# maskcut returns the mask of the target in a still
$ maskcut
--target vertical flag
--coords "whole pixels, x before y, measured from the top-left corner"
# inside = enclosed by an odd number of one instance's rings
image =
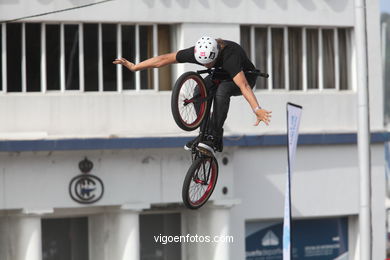
[[[292,260],[291,232],[291,177],[295,160],[295,156],[298,138],[299,132],[299,127],[302,110],[302,107],[298,105],[290,103],[287,103],[287,128],[288,150],[288,166],[286,178],[285,203],[284,211],[283,234],[283,260]]]

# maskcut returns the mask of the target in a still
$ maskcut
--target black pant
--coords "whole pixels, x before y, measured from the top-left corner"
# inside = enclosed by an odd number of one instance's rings
[[[232,81],[224,81],[217,87],[216,94],[214,100],[213,111],[210,122],[209,127],[209,133],[216,139],[222,139],[223,135],[223,126],[228,114],[230,102],[230,97],[234,96],[238,96],[242,95],[240,88]],[[246,76],[248,82],[252,89],[256,82],[257,76],[249,75],[251,76]],[[205,78],[205,83],[208,90],[213,84],[210,75]]]

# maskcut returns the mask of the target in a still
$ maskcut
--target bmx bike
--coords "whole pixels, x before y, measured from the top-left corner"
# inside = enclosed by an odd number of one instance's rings
[[[197,209],[203,206],[207,202],[214,190],[218,177],[218,163],[213,154],[201,150],[197,146],[198,143],[207,140],[212,105],[216,92],[217,88],[222,81],[232,80],[227,72],[219,68],[211,68],[213,69],[200,70],[196,72],[190,71],[183,74],[178,78],[174,85],[171,98],[171,106],[172,114],[177,125],[182,129],[186,131],[193,131],[200,127],[199,134],[197,141],[192,144],[191,152],[192,163],[183,182],[182,193],[183,204],[190,209]],[[210,74],[213,84],[207,88],[201,74]],[[245,75],[252,74],[263,77],[268,77],[268,74],[260,72],[259,70],[246,71]]]

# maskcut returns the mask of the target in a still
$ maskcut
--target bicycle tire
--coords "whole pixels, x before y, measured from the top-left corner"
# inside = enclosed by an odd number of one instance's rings
[[[212,194],[215,188],[217,182],[218,176],[218,164],[217,160],[213,157],[200,157],[193,162],[189,169],[183,182],[182,195],[183,202],[186,207],[190,209],[197,209],[203,206],[208,200]],[[211,170],[208,179],[205,180],[205,175],[201,176],[198,176],[199,172],[198,170],[200,167]],[[198,192],[199,198],[196,198],[195,195],[191,197],[192,191],[196,193]],[[192,188],[191,184],[198,185],[196,188]],[[209,168],[205,167],[208,162],[210,164]],[[201,189],[203,184],[205,189]]]
[[[173,88],[171,99],[171,108],[173,117],[177,125],[182,129],[186,131],[192,131],[198,128],[202,122],[205,116],[207,108],[207,90],[203,79],[198,73],[190,71],[183,74],[177,79]],[[198,91],[199,96],[196,93]],[[198,97],[194,98],[194,96],[198,96]]]

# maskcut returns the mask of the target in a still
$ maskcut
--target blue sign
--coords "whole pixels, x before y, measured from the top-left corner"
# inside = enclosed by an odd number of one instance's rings
[[[293,259],[328,260],[338,259],[343,260],[348,259],[348,220],[346,216],[342,218],[308,219],[304,220],[294,220],[291,227],[292,245],[292,249]],[[283,222],[246,222],[246,260],[283,260],[283,255],[282,243],[283,235]]]

